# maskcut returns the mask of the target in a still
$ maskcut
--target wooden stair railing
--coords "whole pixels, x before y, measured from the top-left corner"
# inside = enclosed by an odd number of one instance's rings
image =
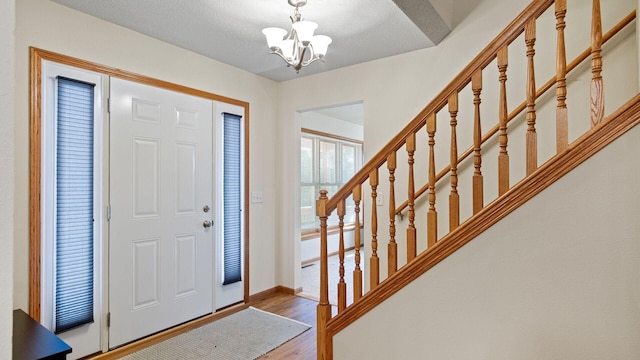
[[[568,120],[566,100],[566,75],[575,69],[587,59],[591,53],[591,46],[581,53],[570,63],[566,63],[564,51],[564,20],[556,26],[562,26],[562,30],[558,30],[558,56],[557,75],[551,78],[539,88],[536,91],[533,100],[533,105],[535,108],[535,99],[538,99],[555,85],[557,85],[556,129],[557,147],[557,153],[560,153],[566,149],[568,145]],[[635,12],[628,15],[606,33],[602,37],[602,44],[606,43],[635,19],[636,15]],[[536,170],[537,162],[537,153],[533,151],[536,147],[537,142],[532,142],[531,145],[527,145],[527,161],[531,158],[536,160],[531,166],[527,162],[527,175]],[[512,110],[508,117],[508,122],[514,120],[526,108],[529,113],[529,98]],[[493,137],[498,131],[499,127],[497,125],[484,134],[481,140],[481,144],[483,144]],[[450,166],[446,166],[436,175],[436,182],[441,179],[452,170]],[[473,148],[469,148],[457,159],[457,163],[461,162],[473,153]],[[418,198],[428,191],[428,184],[426,184],[419,189],[415,191],[415,197]],[[408,201],[405,201],[396,208],[395,213],[400,215],[408,206]],[[531,124],[533,133],[535,134],[535,112],[534,110]],[[531,80],[531,85],[534,86],[535,80]],[[457,93],[452,96],[454,96],[457,102]],[[530,91],[529,86],[526,91]],[[528,117],[526,122],[529,124]]]
[[[320,221],[320,300],[317,309],[317,359],[332,359],[332,336],[339,330],[327,328],[340,322],[343,329],[346,320],[340,320],[341,314],[351,315],[349,321],[355,320],[362,312],[347,314],[366,296],[361,262],[363,241],[361,237],[362,211],[367,202],[363,200],[363,189],[369,189],[370,221],[366,226],[370,231],[368,277],[368,291],[384,286],[397,292],[397,286],[389,284],[393,278],[406,280],[419,276],[422,272],[416,269],[415,261],[423,254],[447,247],[453,231],[458,234],[473,232],[474,218],[489,214],[493,205],[498,206],[499,199],[515,196],[510,185],[509,124],[525,112],[526,129],[525,138],[525,176],[522,183],[532,176],[541,174],[537,156],[536,104],[538,100],[555,85],[556,131],[556,155],[546,163],[550,163],[562,154],[571,151],[568,134],[567,75],[591,56],[590,104],[591,132],[597,131],[604,126],[604,92],[602,46],[636,18],[635,11],[626,16],[606,34],[602,34],[600,0],[592,0],[591,45],[568,65],[566,60],[565,37],[567,0],[535,0],[514,20],[442,91],[419,114],[340,189],[329,199],[327,191],[322,190],[315,207]],[[535,86],[535,70],[536,21],[548,9],[555,15],[556,43],[556,74],[539,88]],[[526,50],[524,56],[526,68],[524,101],[509,113],[507,87],[509,63],[509,46],[523,34]],[[335,210],[340,231],[339,255],[340,267],[337,288],[337,302],[338,314],[333,318],[329,301],[327,224],[329,217]],[[482,134],[483,72],[494,60],[498,69],[498,120],[496,125]],[[355,233],[355,248],[353,282],[350,287],[345,281],[344,224],[346,201],[351,197],[354,203]],[[490,141],[494,141],[498,150],[498,195],[489,205],[485,205],[483,162],[483,152]],[[449,165],[436,173],[437,114],[448,111],[450,133],[449,138]],[[417,133],[425,131],[427,139],[427,184],[415,191],[415,156],[417,149]],[[459,178],[464,165],[472,166],[471,217],[462,222],[460,210]],[[376,202],[385,164],[388,177],[388,230],[381,232]],[[444,236],[438,233],[438,216],[436,198],[448,191],[449,209],[449,232]],[[472,124],[459,121],[458,114],[460,107],[459,94],[470,86],[472,94]],[[418,255],[417,207],[426,207],[426,251]],[[396,178],[400,168],[407,171],[407,200],[396,207]],[[382,278],[379,253],[383,232],[389,240],[386,247],[387,277]],[[462,130],[472,133],[472,144],[463,154],[458,153],[458,141]],[[401,214],[406,208],[407,212],[406,233],[398,230],[397,214]],[[403,236],[406,243],[406,262],[400,261],[399,246]],[[347,291],[353,292],[353,304],[347,304]],[[398,156],[406,152],[406,160],[398,162]],[[450,174],[448,184],[444,183],[445,174]],[[427,194],[425,202],[418,201],[423,194]]]

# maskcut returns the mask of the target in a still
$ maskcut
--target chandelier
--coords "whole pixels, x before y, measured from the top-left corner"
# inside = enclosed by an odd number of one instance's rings
[[[290,66],[299,72],[301,68],[306,66],[318,60],[323,60],[329,45],[332,41],[330,37],[323,35],[314,35],[314,32],[318,26],[316,23],[302,19],[298,9],[306,4],[308,0],[288,0],[288,3],[295,8],[294,15],[290,17],[292,23],[292,27],[290,31],[281,28],[271,27],[263,29],[262,32],[266,37],[267,42],[272,54],[278,55]]]

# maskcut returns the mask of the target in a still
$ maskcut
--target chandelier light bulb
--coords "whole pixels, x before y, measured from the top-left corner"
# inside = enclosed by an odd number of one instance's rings
[[[332,40],[329,36],[321,35],[315,35],[311,40],[311,45],[313,48],[315,54],[321,58],[325,56],[328,49],[329,44],[331,44]]]
[[[287,31],[284,29],[273,27],[262,29],[262,33],[265,35],[269,48],[273,51],[278,48],[280,48],[284,38],[287,34]]]

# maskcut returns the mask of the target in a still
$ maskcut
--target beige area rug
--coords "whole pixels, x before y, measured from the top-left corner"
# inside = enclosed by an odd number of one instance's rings
[[[202,359],[239,360],[252,360],[261,356],[308,330],[311,326],[297,321],[250,307],[237,313],[172,338],[124,357],[121,359],[134,360],[198,360]]]

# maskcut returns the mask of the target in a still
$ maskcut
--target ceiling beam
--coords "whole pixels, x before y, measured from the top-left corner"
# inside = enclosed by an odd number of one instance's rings
[[[451,23],[450,19],[445,20],[434,6],[431,0],[392,0],[403,12],[434,45],[440,43],[451,31],[451,27],[447,24]]]

